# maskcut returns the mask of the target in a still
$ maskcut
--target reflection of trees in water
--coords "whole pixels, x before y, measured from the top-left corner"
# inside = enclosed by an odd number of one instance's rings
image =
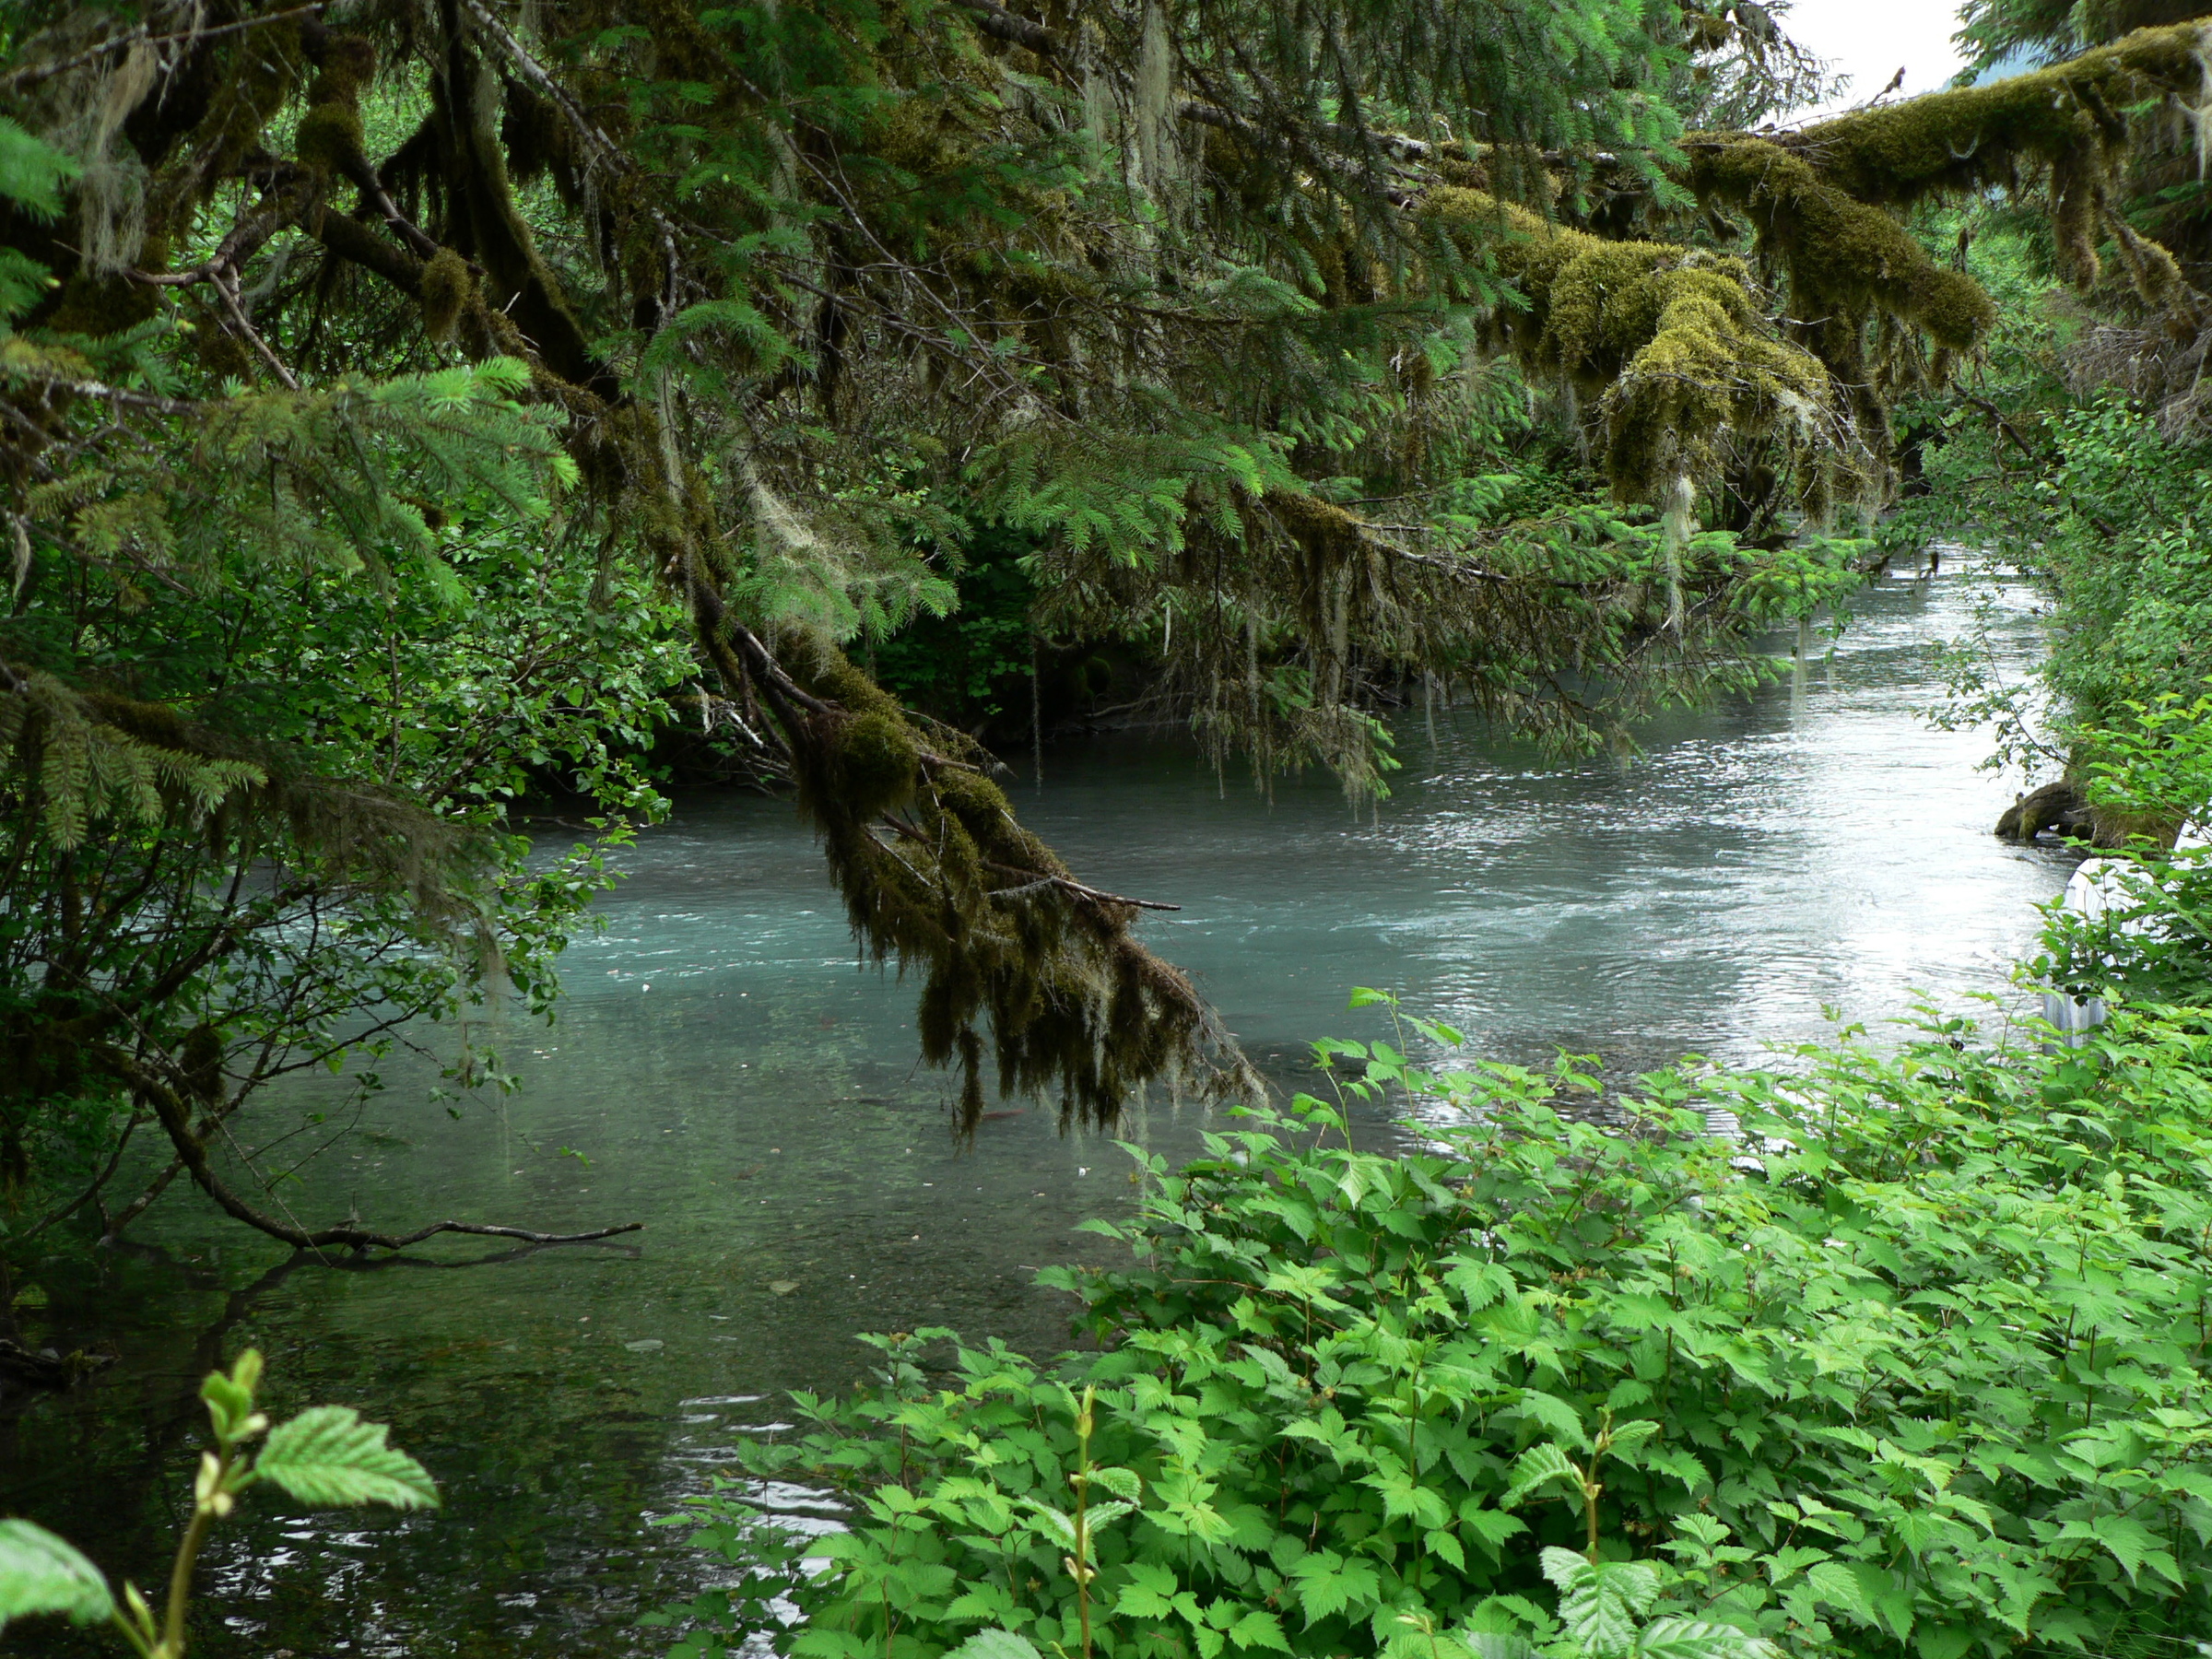
[[[0,1457],[9,1509],[67,1535],[112,1574],[146,1586],[161,1581],[188,1509],[191,1470],[205,1432],[200,1380],[250,1345],[269,1350],[271,1399],[279,1411],[323,1401],[357,1404],[394,1425],[394,1438],[432,1468],[448,1507],[407,1521],[348,1511],[288,1514],[276,1494],[254,1492],[211,1541],[199,1575],[191,1646],[207,1659],[273,1653],[627,1653],[636,1648],[629,1618],[664,1594],[644,1557],[606,1557],[605,1537],[632,1528],[659,1498],[664,1418],[621,1405],[622,1387],[593,1372],[600,1359],[533,1350],[521,1366],[493,1371],[481,1362],[503,1334],[485,1332],[464,1364],[448,1349],[394,1356],[381,1337],[327,1337],[296,1322],[333,1304],[334,1297],[271,1299],[302,1269],[353,1275],[444,1275],[516,1264],[554,1246],[525,1245],[455,1261],[299,1252],[228,1290],[221,1271],[156,1246],[121,1242],[110,1248],[156,1276],[143,1286],[114,1285],[113,1258],[98,1265],[104,1281],[76,1298],[86,1325],[127,1337],[121,1362],[67,1394],[12,1390],[0,1403]],[[39,1620],[10,1629],[10,1650],[48,1659],[112,1658],[107,1634]],[[184,1302],[220,1294],[219,1307],[197,1319]],[[526,1583],[535,1596],[499,1594]],[[635,1258],[634,1247],[595,1246]]]

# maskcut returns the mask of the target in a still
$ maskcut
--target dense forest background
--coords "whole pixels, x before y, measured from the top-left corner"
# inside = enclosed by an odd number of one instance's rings
[[[549,1006],[557,958],[622,843],[688,777],[786,791],[815,830],[864,951],[917,975],[922,1055],[958,1073],[971,1125],[993,1084],[1101,1124],[1143,1083],[1237,1099],[1255,1079],[1190,981],[1132,935],[1146,899],[1091,887],[1019,823],[1001,780],[1066,722],[1183,722],[1224,770],[1330,769],[1356,800],[1387,792],[1393,718],[1448,700],[1567,753],[1628,747],[1642,713],[1757,681],[1759,635],[1838,602],[1884,558],[1949,536],[1994,545],[2048,577],[2060,611],[2053,724],[1959,659],[1959,709],[2069,783],[2030,817],[2116,841],[2160,824],[2080,794],[2101,730],[2197,677],[2206,218],[2197,132],[2208,97],[2198,27],[2158,7],[1970,6],[1976,84],[1788,130],[1772,119],[1830,88],[1771,9],[1660,3],[997,6],[994,0],[716,7],[350,0],[295,7],[18,6],[0,43],[0,466],[13,565],[0,638],[0,1164],[21,1230],[91,1214],[111,1237],[177,1181],[290,1243],[388,1241],[371,1218],[310,1228],[284,1215],[224,1125],[274,1079],[310,1066],[356,1067],[493,998]],[[591,832],[565,860],[531,861],[521,804],[559,795]],[[500,1085],[499,1055],[461,1045],[453,1088]]]

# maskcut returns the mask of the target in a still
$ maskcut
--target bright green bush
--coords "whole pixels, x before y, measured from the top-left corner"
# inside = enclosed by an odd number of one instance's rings
[[[2212,1005],[2212,851],[2200,845],[2167,846],[2176,826],[2194,819],[2202,827],[2212,802],[2212,696],[2199,695],[2192,702],[2171,693],[2129,706],[2127,719],[2110,729],[2088,729],[2081,735],[2091,759],[2084,785],[2090,800],[2121,825],[2138,825],[2130,864],[2107,866],[2100,882],[2106,900],[2101,913],[2090,917],[2054,904],[2044,935],[2044,951],[2030,971],[2041,982],[2080,995],[2136,1004]]]
[[[1643,1614],[1725,1625],[1795,1652],[1960,1659],[2035,1646],[2115,1654],[2182,1652],[2212,1628],[2207,1346],[2212,1318],[2212,1015],[2167,1010],[2122,1014],[2083,1051],[1983,1040],[1963,1022],[1932,1023],[1902,1052],[1807,1050],[1801,1076],[1659,1074],[1611,1128],[1561,1112],[1598,1085],[1569,1060],[1548,1076],[1492,1064],[1424,1076],[1385,1043],[1320,1045],[1359,1091],[1406,1090],[1426,1147],[1405,1157],[1354,1149],[1341,1112],[1311,1098],[1209,1139],[1210,1157],[1175,1174],[1149,1160],[1141,1212],[1126,1268],[1046,1276],[1080,1294],[1092,1350],[1041,1364],[994,1343],[925,1371],[929,1331],[888,1339],[881,1386],[842,1402],[799,1396],[806,1431],[752,1453],[754,1475],[832,1487],[853,1500],[852,1531],[814,1545],[830,1568],[808,1578],[787,1546],[746,1583],[677,1610],[684,1655],[717,1654],[759,1630],[806,1659],[934,1659],[983,1629],[1017,1631],[1045,1653],[1213,1659],[1265,1653],[1465,1659],[1516,1630],[1561,1652],[1636,1653],[1635,1637],[1563,1647],[1547,1548],[1652,1565]],[[733,1486],[693,1506],[703,1540],[749,1565],[763,1530]],[[1716,1139],[1700,1108],[1736,1111],[1747,1139]],[[783,1630],[773,1594],[804,1616]]]

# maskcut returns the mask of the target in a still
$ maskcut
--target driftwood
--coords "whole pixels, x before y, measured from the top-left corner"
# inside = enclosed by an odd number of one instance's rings
[[[2028,842],[2047,830],[2070,839],[2093,840],[2097,830],[2095,813],[2079,787],[2062,779],[2018,798],[1999,818],[1994,833],[2002,839]]]
[[[8,1338],[0,1337],[0,1381],[54,1391],[68,1388],[88,1376],[116,1362],[114,1354],[76,1350],[65,1355],[53,1348],[34,1350]]]
[[[2045,831],[2100,851],[2116,852],[2171,848],[2182,827],[2180,817],[2137,813],[2091,803],[2078,786],[2064,779],[2018,798],[1999,818],[1994,833],[2007,840],[2029,843]]]

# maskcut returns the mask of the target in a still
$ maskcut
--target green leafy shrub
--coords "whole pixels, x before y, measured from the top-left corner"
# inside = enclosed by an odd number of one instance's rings
[[[2110,729],[2091,728],[2082,735],[2090,760],[2084,786],[2092,805],[2116,825],[2136,827],[2132,863],[2110,866],[2100,880],[2107,904],[2091,917],[2053,905],[2042,956],[2030,970],[2038,979],[2077,995],[2144,1005],[2212,1005],[2212,849],[2171,846],[2176,828],[2193,819],[2202,826],[2212,805],[2212,694],[2188,701],[2169,693],[2129,706],[2127,719]]]
[[[229,1515],[241,1493],[265,1480],[302,1502],[318,1508],[377,1503],[404,1510],[435,1506],[440,1500],[432,1479],[416,1460],[388,1444],[385,1426],[363,1422],[349,1406],[313,1406],[273,1429],[254,1403],[264,1364],[259,1351],[248,1349],[229,1373],[210,1372],[199,1392],[209,1411],[215,1447],[203,1453],[195,1477],[191,1515],[172,1568],[165,1607],[159,1620],[143,1593],[127,1582],[118,1598],[97,1566],[59,1536],[24,1519],[0,1520],[0,1630],[16,1618],[60,1614],[81,1625],[112,1623],[141,1659],[181,1659],[186,1649],[186,1618],[194,1567],[213,1524]],[[266,1433],[257,1455],[248,1449]]]
[[[1572,1060],[1547,1075],[1487,1062],[1430,1076],[1386,1042],[1317,1045],[1356,1092],[1406,1091],[1422,1145],[1404,1157],[1355,1150],[1340,1111],[1310,1097],[1208,1139],[1209,1157],[1174,1174],[1139,1154],[1147,1193],[1135,1223],[1089,1225],[1131,1245],[1131,1265],[1045,1276],[1079,1294],[1093,1350],[1040,1363],[994,1342],[924,1371],[930,1331],[888,1339],[879,1385],[841,1401],[798,1395],[806,1432],[749,1453],[754,1476],[833,1487],[853,1503],[851,1531],[816,1543],[828,1571],[782,1581],[799,1624],[693,1606],[679,1653],[701,1659],[763,1630],[803,1659],[935,1659],[984,1628],[1017,1632],[1042,1652],[1166,1659],[1373,1653],[1402,1659],[1505,1659],[1515,1638],[1554,1652],[1630,1653],[1655,1629],[1712,1628],[1793,1652],[1958,1659],[2041,1647],[2147,1654],[2212,1630],[2206,1351],[2212,1334],[2212,1016],[2124,1012],[2077,1052],[1981,1040],[1964,1022],[1932,1022],[1900,1053],[1808,1049],[1800,1075],[1657,1073],[1613,1127],[1565,1115],[1561,1100],[1599,1088]],[[1643,1630],[1574,1649],[1580,1576],[1568,1583],[1560,1550],[1617,1579]],[[690,1506],[726,1543],[752,1512],[728,1488]],[[1747,1140],[1714,1137],[1701,1108],[1735,1111]]]

